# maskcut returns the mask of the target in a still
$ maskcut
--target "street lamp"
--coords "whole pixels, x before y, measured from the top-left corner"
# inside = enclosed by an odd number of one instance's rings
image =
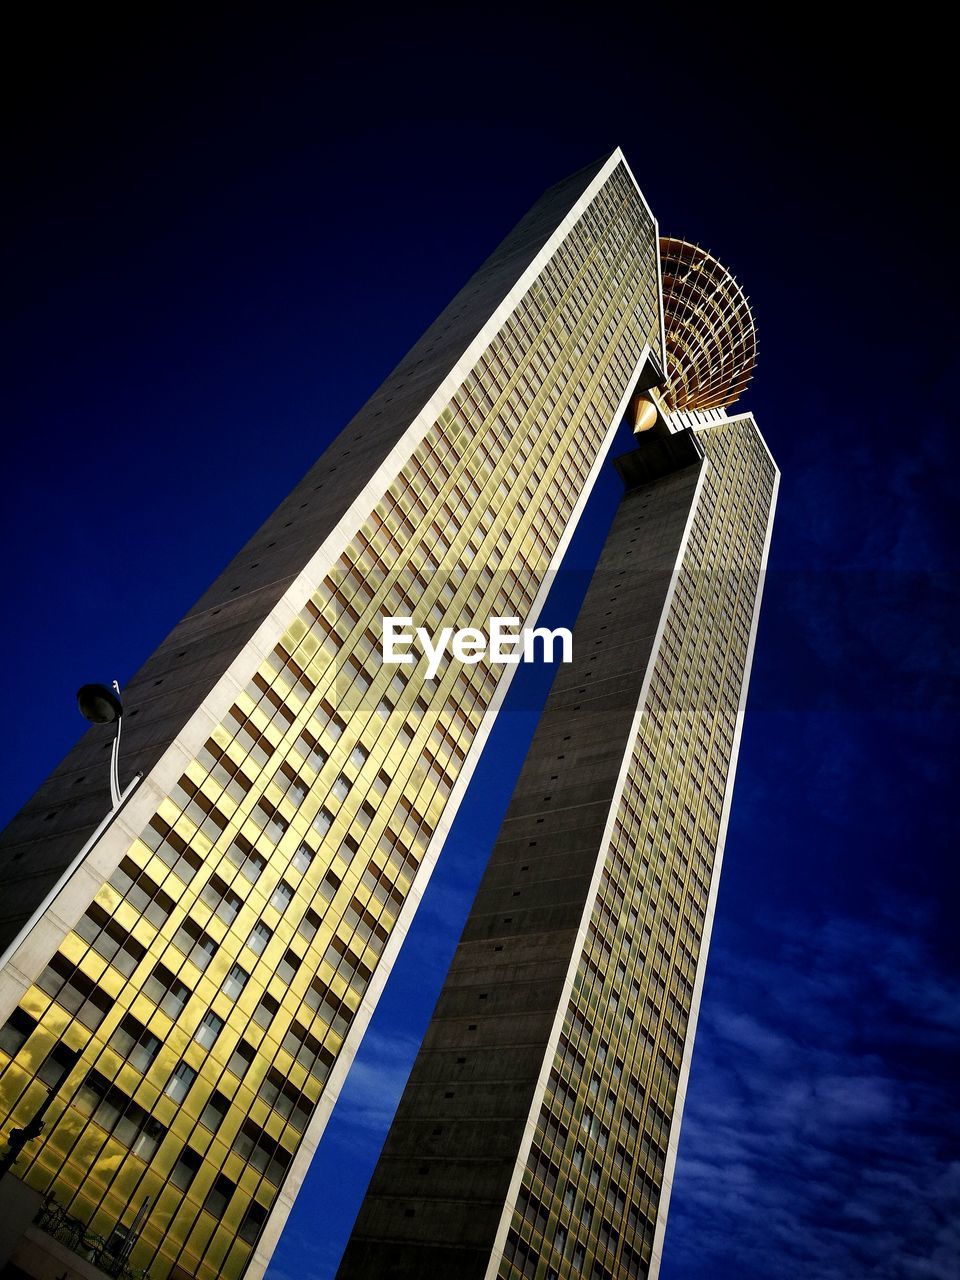
[[[7,1140],[7,1149],[0,1161],[0,1179],[9,1171],[19,1158],[25,1145],[41,1134],[44,1128],[44,1115],[55,1098],[55,1090],[50,1088],[47,1097],[23,1128],[15,1128],[10,1131]],[[60,1081],[65,1077],[65,1071]]]
[[[95,724],[116,724],[116,732],[112,744],[110,770],[111,807],[33,912],[0,955],[0,972],[18,950],[37,922],[41,919],[118,815],[120,809],[142,780],[143,774],[137,771],[122,793],[120,789],[118,768],[121,725],[123,710],[119,685],[115,680],[110,687],[99,684],[84,685],[77,693],[78,708],[85,719]]]
[[[123,710],[118,681],[112,681],[112,689],[102,684],[88,684],[81,687],[77,694],[77,704],[82,715],[90,722],[96,724],[116,724],[116,733],[112,744],[110,766],[110,783],[112,808],[116,810],[121,800],[118,769],[120,740]]]

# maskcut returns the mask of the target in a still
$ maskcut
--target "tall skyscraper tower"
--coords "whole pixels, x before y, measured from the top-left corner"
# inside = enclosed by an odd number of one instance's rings
[[[662,241],[670,384],[637,404],[640,447],[617,461],[626,489],[574,630],[573,664],[559,669],[453,961],[346,1251],[338,1278],[505,1280],[580,1277],[614,1280],[658,1274],[681,1115],[713,914],[777,487],[777,470],[751,416],[727,417],[721,407],[748,379],[756,349],[748,306],[732,278],[710,255],[690,244]]]
[[[113,727],[92,728],[0,837],[0,1135],[17,1158],[1,1184],[0,1257],[13,1276],[261,1277],[516,667],[446,658],[431,676],[425,654],[401,667],[381,660],[384,616],[433,631],[537,614],[623,412],[640,432],[640,450],[621,465],[628,491],[582,614],[572,668],[563,668],[344,1266],[353,1275],[494,1275],[580,1267],[580,1250],[646,1267],[655,1248],[655,1207],[671,1161],[777,474],[751,420],[723,413],[748,379],[755,355],[750,309],[730,276],[708,254],[684,242],[664,241],[620,151],[548,190],[124,690],[123,774],[112,805],[104,773]],[[592,1220],[619,1234],[621,1253],[600,1254],[569,1216],[593,1196]],[[625,1196],[621,1210],[600,1216],[595,1188]],[[511,1001],[525,1011],[526,1039],[503,1020]],[[543,1230],[567,1231],[555,1258]],[[569,1101],[586,1136],[573,1144]]]
[[[693,453],[727,449],[742,461],[736,500],[721,493],[725,517],[754,494],[749,420],[722,418],[752,364],[752,326],[731,278],[700,250],[676,244],[687,268],[661,274],[658,228],[620,151],[546,192],[124,690],[122,785],[111,807],[103,769],[113,729],[92,728],[0,838],[0,1134],[17,1160],[0,1187],[10,1275],[109,1274],[177,1280],[261,1276],[432,869],[515,667],[445,660],[430,678],[425,655],[409,667],[381,662],[382,618],[405,615],[434,632],[511,615],[532,623],[627,406],[660,454],[686,462],[652,478],[670,486],[699,465],[683,546],[688,547],[713,474]],[[524,1154],[516,1144],[502,1211]],[[714,605],[690,603],[697,629]],[[507,1234],[490,1240],[489,1257],[511,1246]],[[711,744],[704,768],[724,768]],[[670,702],[653,675],[649,690]]]

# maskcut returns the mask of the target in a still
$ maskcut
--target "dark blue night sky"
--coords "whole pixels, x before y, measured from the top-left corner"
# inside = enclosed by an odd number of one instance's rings
[[[700,241],[733,270],[751,295],[761,335],[758,374],[746,397],[784,474],[667,1240],[663,1280],[954,1280],[960,1272],[960,1162],[955,769],[958,701],[955,532],[957,359],[955,213],[939,186],[953,151],[936,30],[872,33],[811,10],[788,34],[786,9],[769,30],[609,17],[592,10],[524,18],[517,10],[417,11],[332,25],[316,10],[207,7],[136,29],[86,15],[7,34],[3,359],[5,607],[1,668],[6,718],[0,820],[11,816],[82,731],[73,692],[85,680],[127,679],[545,186],[620,144],[665,232]],[[517,681],[268,1273],[271,1280],[330,1280],[511,791],[550,673],[528,667]],[[612,513],[619,485],[610,473],[597,488],[549,607],[553,622],[570,621]]]

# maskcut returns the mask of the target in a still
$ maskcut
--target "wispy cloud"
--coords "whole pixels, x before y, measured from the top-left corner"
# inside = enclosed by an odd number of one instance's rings
[[[960,993],[942,976],[918,929],[908,934],[891,929],[891,921],[842,919],[823,923],[795,920],[782,930],[766,958],[758,945],[716,958],[705,994],[666,1240],[664,1280],[771,1280],[843,1280],[868,1275],[879,1280],[954,1280],[960,1270],[960,1131],[943,1056],[957,1053]]]
[[[396,1035],[388,1036],[370,1029],[355,1061],[337,1105],[338,1121],[353,1130],[362,1130],[374,1135],[379,1145],[396,1109],[419,1045],[419,1038],[412,1036]]]

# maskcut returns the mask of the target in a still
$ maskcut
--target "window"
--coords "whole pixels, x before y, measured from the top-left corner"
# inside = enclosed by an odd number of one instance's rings
[[[226,1115],[229,1108],[229,1100],[221,1092],[214,1090],[201,1115],[201,1123],[215,1133]]]
[[[242,904],[241,898],[218,876],[214,875],[203,888],[200,897],[214,912],[218,918],[226,924],[230,924],[236,917]]]
[[[170,1182],[181,1190],[187,1190],[191,1184],[195,1175],[202,1163],[202,1157],[195,1151],[189,1147],[184,1147],[180,1154],[174,1167],[170,1174]]]
[[[97,903],[93,903],[74,928],[75,932],[92,946],[94,950],[127,977],[131,976],[139,962],[146,953],[146,948],[134,938]]]
[[[82,1024],[91,1030],[95,1030],[113,1006],[113,1002],[106,993],[80,971],[62,954],[57,952],[36,981],[36,985],[69,1012],[73,1013]]]
[[[298,1023],[294,1021],[282,1042],[284,1049],[320,1081],[325,1080],[333,1060],[333,1055],[322,1046],[321,1042]]]
[[[354,1014],[348,1005],[335,995],[319,978],[315,978],[304,997],[304,1003],[318,1012],[339,1037],[345,1035]]]
[[[278,842],[286,830],[288,825],[286,820],[278,811],[277,807],[264,796],[258,802],[250,816],[250,820],[263,830],[267,838],[274,843]],[[241,871],[246,874],[245,868],[241,867]]]
[[[300,1132],[305,1129],[315,1104],[307,1095],[299,1091],[275,1068],[270,1068],[260,1085],[258,1092],[261,1098]]]
[[[270,1025],[280,1008],[279,1001],[265,992],[254,1012],[253,1019],[261,1027],[266,1028]]]
[[[311,864],[314,854],[307,844],[301,844],[293,856],[292,863],[293,868],[302,873],[306,872]]]
[[[74,1065],[79,1057],[79,1051],[73,1050],[61,1042],[57,1044],[47,1056],[37,1072],[37,1077],[52,1089],[56,1088],[60,1085]]]
[[[359,849],[359,843],[352,837],[348,835],[344,839],[340,847],[337,852],[338,856],[349,866]]]
[[[292,1153],[287,1150],[275,1139],[248,1118],[232,1143],[233,1149],[257,1171],[263,1173],[267,1180],[280,1184],[292,1159]]]
[[[118,1141],[129,1147],[131,1153],[145,1160],[152,1159],[166,1134],[166,1129],[138,1104],[134,1102],[121,1090],[96,1071],[91,1071],[73,1099],[73,1105],[112,1135]]]
[[[344,800],[349,793],[351,785],[348,779],[342,773],[336,780],[331,788],[331,792],[334,797],[339,800]]]
[[[238,964],[234,964],[224,979],[221,989],[228,997],[235,1000],[242,992],[250,975]]]
[[[330,827],[333,820],[332,816],[327,809],[321,808],[313,821],[313,828],[323,836]]]
[[[192,963],[202,970],[206,968],[217,949],[217,944],[190,918],[184,920],[174,936],[174,943]]]
[[[320,885],[319,891],[324,900],[329,902],[335,895],[341,883],[341,878],[331,871],[328,871]]]
[[[156,815],[141,835],[143,842],[185,883],[189,883],[202,865],[202,860],[166,822]],[[214,810],[205,817],[198,805],[193,805],[195,811],[188,815],[192,821],[197,821],[212,839],[216,839],[225,824],[225,819]]]
[[[270,900],[270,905],[282,913],[289,904],[293,897],[293,890],[289,884],[281,880],[275,889]]]
[[[333,741],[337,741],[345,729],[345,723],[328,702],[323,701],[317,713],[314,722],[320,730],[325,731]]]
[[[153,925],[158,928],[164,923],[174,906],[174,899],[166,893],[140,868],[129,857],[125,857],[118,868],[110,878],[109,883],[146,919]]]
[[[161,1010],[174,1020],[179,1016],[187,1002],[190,992],[186,985],[177,979],[173,973],[162,964],[158,963],[144,985],[144,993],[159,1006]]]
[[[372,975],[372,971],[361,960],[339,937],[335,936],[323,957],[323,962],[330,964],[360,994],[364,992]]]
[[[367,760],[367,753],[362,746],[358,745],[352,749],[348,758],[351,765],[359,770]]]
[[[251,932],[247,939],[246,945],[256,954],[262,954],[270,940],[272,936],[273,932],[262,920],[255,923]]]
[[[161,1043],[158,1037],[149,1032],[139,1021],[130,1015],[126,1015],[111,1037],[110,1044],[134,1069],[142,1073],[146,1072],[156,1057]]]
[[[254,1201],[249,1206],[239,1228],[239,1237],[246,1242],[252,1244],[256,1241],[268,1216],[268,1210],[258,1202]]]
[[[215,1218],[219,1218],[223,1216],[235,1190],[235,1184],[220,1173],[216,1178],[209,1192],[203,1208]]]
[[[227,1064],[229,1070],[242,1079],[255,1057],[255,1051],[251,1045],[242,1040],[237,1045]]]
[[[299,807],[308,794],[308,786],[302,778],[294,776],[288,783],[284,797],[295,807]],[[285,765],[281,774],[276,780],[278,785],[282,787],[287,779],[284,771],[289,767]]]
[[[308,942],[313,939],[321,922],[320,916],[312,910],[308,910],[303,918],[297,928],[297,932]]]
[[[224,1024],[224,1020],[210,1009],[204,1015],[194,1034],[194,1040],[206,1049],[212,1048]]]
[[[10,1056],[15,1056],[31,1034],[37,1024],[36,1020],[19,1007],[13,1012],[8,1020],[0,1030],[0,1048]]]
[[[241,836],[237,836],[226,851],[227,858],[237,866],[244,877],[252,883],[256,881],[266,865],[266,859],[254,850],[250,842]]]
[[[164,1093],[175,1101],[182,1101],[186,1096],[197,1074],[195,1070],[182,1060],[174,1069],[164,1088]]]
[[[309,766],[318,771],[322,768],[327,758],[325,753],[319,745],[313,735],[305,731],[296,742],[295,749],[299,751]]]
[[[290,982],[294,977],[301,964],[301,957],[291,950],[288,949],[277,969],[277,975],[283,982]]]
[[[166,1134],[164,1126],[148,1115],[136,1103],[131,1103],[113,1135],[120,1141],[128,1143],[132,1154],[146,1161],[151,1160],[159,1148]]]

